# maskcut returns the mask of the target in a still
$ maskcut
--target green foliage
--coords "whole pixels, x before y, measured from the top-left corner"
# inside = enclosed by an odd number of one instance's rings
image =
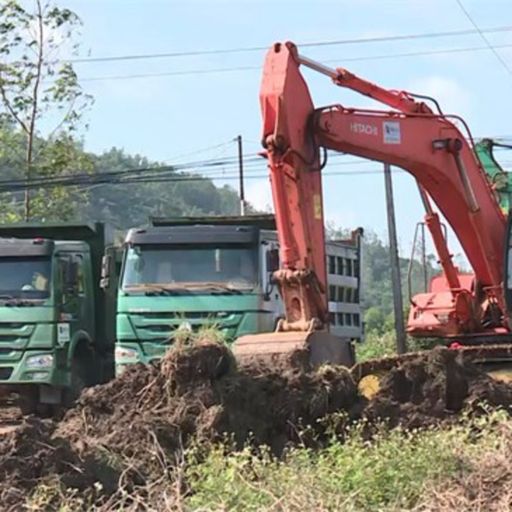
[[[393,315],[390,313],[386,315],[383,310],[383,309],[376,306],[370,306],[365,312],[364,319],[366,332],[371,333],[375,333],[380,335],[393,329]]]
[[[62,60],[62,50],[68,55],[75,52],[78,47],[74,40],[81,24],[80,19],[69,9],[57,7],[51,0],[35,0],[34,4],[16,0],[9,0],[0,4],[0,130],[15,132],[15,143],[7,146],[16,164],[23,168],[23,177],[28,181],[59,175],[71,168],[80,171],[82,162],[77,159],[77,143],[70,137],[77,129],[84,112],[91,102],[91,97],[82,91],[72,64]],[[52,218],[60,210],[64,219],[71,214],[70,201],[78,192],[56,187],[45,191],[27,189],[24,194],[23,213],[19,207],[8,213],[7,220]],[[45,124],[46,144],[42,144],[41,127]]]
[[[66,175],[93,172],[93,162],[90,156],[84,152],[80,144],[76,143],[71,136],[61,133],[58,137],[48,140],[40,138],[35,138],[34,147],[37,153],[37,170],[38,178],[49,179]],[[56,188],[33,189],[31,200],[30,213],[31,220],[44,221],[63,221],[77,218],[79,206],[88,202],[88,192],[74,187],[54,187]],[[6,142],[3,152],[0,152],[0,169],[3,179],[22,180],[24,176],[24,164],[17,156],[19,150],[24,146],[23,135],[18,131],[11,129],[0,129],[0,143]],[[20,222],[24,217],[23,191],[18,192],[0,194],[0,222]]]
[[[396,337],[394,332],[390,329],[384,333],[380,333],[375,330],[370,331],[366,334],[364,342],[356,346],[357,356],[357,361],[361,362],[369,359],[380,358],[382,357],[396,355]],[[411,350],[411,340],[408,340],[408,345]]]
[[[247,511],[268,510],[408,510],[416,505],[426,488],[456,476],[469,469],[472,458],[483,450],[492,447],[498,434],[494,429],[496,421],[504,421],[498,412],[486,418],[464,422],[448,429],[437,428],[421,431],[381,430],[370,442],[364,434],[364,425],[360,424],[349,431],[344,443],[334,440],[325,448],[316,451],[305,448],[293,448],[280,460],[273,459],[268,452],[263,451],[255,455],[254,451],[247,449],[241,452],[226,454],[226,446],[214,447],[204,460],[194,460],[194,453],[190,454],[186,477],[191,490],[186,503],[190,509]]]
[[[150,216],[227,215],[238,213],[238,196],[234,189],[226,186],[218,188],[207,178],[191,181],[185,181],[191,176],[187,174],[175,174],[185,180],[180,182],[156,183],[142,183],[119,185],[104,185],[81,191],[75,187],[58,187],[33,191],[31,205],[31,219],[45,221],[81,220],[86,221],[104,221],[122,229],[145,224]],[[124,151],[114,148],[100,155],[88,154],[70,135],[62,134],[58,137],[47,140],[37,137],[34,144],[38,157],[38,176],[50,179],[76,174],[131,170],[139,168],[158,167],[158,163],[137,155],[127,155]],[[25,172],[23,159],[19,159],[19,154],[24,145],[24,134],[11,126],[0,130],[0,172],[4,180],[22,180]],[[24,215],[23,192],[0,193],[0,222],[16,222],[22,220]]]
[[[192,175],[175,173],[179,179],[184,178],[184,181],[161,183],[142,183],[118,185],[104,185],[91,191],[89,201],[80,208],[80,217],[107,221],[120,228],[128,228],[146,223],[150,216],[172,217],[210,215],[233,215],[238,213],[238,196],[233,188],[225,186],[221,188],[216,187],[211,180],[204,178],[192,181],[185,181]],[[126,170],[160,166],[159,162],[153,162],[139,155],[128,155],[122,150],[114,148],[100,155],[92,155],[95,173]]]

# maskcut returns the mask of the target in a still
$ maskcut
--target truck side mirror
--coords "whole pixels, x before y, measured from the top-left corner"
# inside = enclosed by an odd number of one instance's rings
[[[278,270],[279,268],[279,250],[277,249],[272,249],[266,252],[266,268],[267,272],[274,272]]]
[[[104,289],[108,288],[110,283],[110,272],[112,261],[112,256],[109,254],[102,256],[100,287]]]

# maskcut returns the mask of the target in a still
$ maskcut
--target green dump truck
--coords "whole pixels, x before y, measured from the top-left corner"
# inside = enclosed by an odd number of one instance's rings
[[[51,413],[72,401],[83,387],[109,380],[114,375],[115,309],[117,286],[115,259],[110,230],[103,223],[85,225],[69,224],[24,224],[0,226],[0,391],[2,395],[17,393],[23,413]]]
[[[129,230],[125,239],[117,311],[116,372],[120,373],[126,365],[141,362],[147,363],[162,356],[172,345],[177,333],[196,330],[213,325],[222,332],[229,342],[242,335],[272,331],[283,314],[283,306],[277,289],[272,281],[272,274],[279,266],[278,243],[273,216],[249,216],[243,217],[153,219],[148,226]],[[331,313],[331,330],[341,336],[359,341],[364,333],[361,318],[359,265],[360,255],[359,231],[351,240],[327,242],[329,308]]]

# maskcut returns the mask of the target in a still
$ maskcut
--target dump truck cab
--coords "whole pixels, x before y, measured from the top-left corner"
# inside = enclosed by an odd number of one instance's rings
[[[263,216],[202,218],[152,219],[148,226],[129,230],[125,239],[118,301],[117,322],[116,369],[119,374],[126,365],[138,362],[148,363],[161,357],[169,349],[180,334],[213,326],[220,331],[228,343],[243,335],[272,331],[283,316],[283,304],[272,278],[273,272],[279,268],[279,255],[274,216]],[[333,328],[355,339],[362,339],[362,327],[360,316],[358,266],[359,246],[340,242],[332,242],[329,254],[334,265],[330,281],[332,285],[330,302]]]
[[[42,225],[0,226],[0,390],[3,394],[18,393],[23,412],[38,412],[70,403],[84,386],[105,382],[113,376],[113,353],[115,337],[114,322],[116,284],[114,267],[107,272],[105,265],[115,259],[107,255],[114,249],[108,243],[109,236],[103,224],[79,225],[68,224]],[[102,265],[109,278],[104,281],[104,289],[100,288]]]
[[[118,301],[116,363],[119,371],[125,365],[140,361],[147,363],[162,356],[180,332],[193,331],[214,325],[230,342],[242,333],[273,329],[281,313],[278,294],[270,282],[271,265],[276,265],[277,250],[276,237],[262,219],[254,224],[215,224],[213,219],[188,219],[162,220],[154,219],[149,227],[131,229],[126,235]]]

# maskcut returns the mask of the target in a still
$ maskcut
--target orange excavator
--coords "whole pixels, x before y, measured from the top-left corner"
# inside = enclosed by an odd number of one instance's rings
[[[339,363],[350,366],[355,362],[349,343],[330,334],[326,286],[326,265],[321,173],[327,159],[328,149],[398,166],[414,175],[425,210],[425,222],[431,234],[443,273],[432,279],[429,291],[413,296],[407,328],[409,334],[416,337],[441,338],[449,345],[477,354],[481,360],[510,359],[512,351],[511,315],[512,307],[512,244],[508,219],[499,206],[496,195],[473,149],[472,136],[465,122],[458,116],[444,115],[434,100],[404,91],[388,90],[356,76],[343,68],[332,69],[301,55],[294,43],[275,43],[266,55],[260,94],[263,128],[262,141],[268,161],[281,257],[281,268],[274,276],[285,304],[285,317],[275,333],[242,337],[234,344],[237,357],[286,354],[297,349],[307,349],[314,366],[324,362]],[[393,110],[351,108],[336,104],[315,109],[305,81],[300,71],[302,65],[330,78],[335,85],[348,88],[384,104]],[[473,270],[473,274],[461,274],[452,261],[438,213],[434,209],[434,203],[453,229]]]

